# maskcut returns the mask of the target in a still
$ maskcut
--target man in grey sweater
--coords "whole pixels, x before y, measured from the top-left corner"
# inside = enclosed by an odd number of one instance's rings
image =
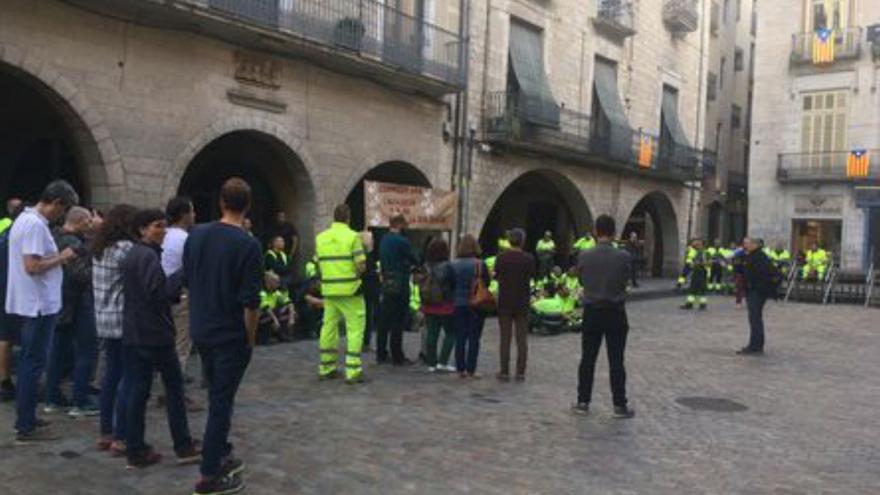
[[[612,243],[616,229],[614,220],[610,216],[602,215],[595,222],[597,246],[580,254],[578,260],[579,277],[584,290],[583,303],[584,309],[582,339],[582,356],[579,369],[578,398],[572,409],[575,413],[584,415],[588,413],[592,390],[595,364],[603,336],[606,340],[615,418],[632,418],[635,412],[627,405],[624,354],[628,329],[628,322],[625,308],[626,284],[631,275],[632,263],[630,254],[614,247]]]

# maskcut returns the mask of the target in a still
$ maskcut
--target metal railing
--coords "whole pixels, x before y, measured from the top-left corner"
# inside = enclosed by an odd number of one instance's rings
[[[177,0],[183,3],[192,4],[245,22],[353,52],[411,73],[427,75],[455,85],[462,85],[462,72],[459,66],[459,53],[462,41],[457,34],[374,0]]]
[[[848,163],[850,151],[824,152],[787,153],[778,154],[777,177],[780,182],[867,182],[880,180],[880,149],[868,150],[870,159],[874,162],[869,166],[866,177],[849,177],[847,173]]]
[[[852,27],[833,31],[832,35],[834,42],[834,60],[841,60],[858,58],[861,53],[862,27]],[[815,32],[805,32],[792,35],[792,42],[791,61],[795,64],[804,64],[811,63],[813,59],[813,48],[816,35]]]
[[[866,291],[865,308],[869,307],[872,301],[873,297],[874,288],[876,284],[877,276],[875,269],[875,252],[872,248],[870,258],[871,262],[869,266],[866,278]]]
[[[697,30],[699,19],[698,0],[666,0],[663,6],[663,20],[670,30],[674,32],[693,32]]]
[[[717,156],[712,152],[661,139],[657,136],[625,126],[615,125],[604,119],[592,119],[590,115],[561,107],[555,107],[559,120],[551,122],[541,117],[555,114],[539,107],[556,103],[539,101],[503,91],[489,93],[484,118],[484,135],[487,140],[518,144],[526,144],[533,148],[544,148],[549,154],[556,153],[575,158],[598,158],[616,168],[637,171],[653,171],[685,180],[699,180],[705,167],[714,167]],[[649,142],[651,153],[640,153]]]
[[[602,24],[614,29],[618,33],[622,35],[631,35],[635,33],[635,28],[633,4],[631,2],[622,0],[599,0],[596,19]]]

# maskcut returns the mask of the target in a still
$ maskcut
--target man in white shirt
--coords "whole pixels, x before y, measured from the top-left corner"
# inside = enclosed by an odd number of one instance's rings
[[[62,266],[77,256],[70,247],[59,253],[48,224],[61,218],[69,208],[79,202],[79,197],[71,185],[63,180],[51,182],[44,190],[36,206],[25,210],[16,220],[10,231],[7,285],[8,289],[5,304],[6,313],[21,317],[21,356],[18,366],[18,382],[16,398],[16,443],[23,444],[58,439],[36,417],[39,381],[46,364],[48,347],[62,307],[62,287],[63,275]]]
[[[195,222],[195,211],[192,202],[188,197],[178,196],[169,200],[165,211],[169,224],[162,246],[161,265],[167,277],[181,270],[183,265],[183,250],[188,236],[188,232]],[[180,302],[173,307],[172,311],[176,332],[176,349],[182,372],[186,373],[186,365],[192,349],[192,342],[189,334],[188,315],[188,302],[186,293],[184,293]]]

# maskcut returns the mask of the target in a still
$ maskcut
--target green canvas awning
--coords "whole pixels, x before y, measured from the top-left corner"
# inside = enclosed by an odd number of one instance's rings
[[[555,127],[559,125],[559,107],[554,98],[545,73],[543,61],[543,49],[541,31],[518,22],[511,22],[510,29],[509,51],[510,61],[519,91],[517,103],[521,114],[524,119],[533,123]]]
[[[606,123],[596,128],[600,135],[595,136],[594,144],[598,146],[613,158],[623,160],[631,159],[633,144],[633,132],[629,125],[624,108],[620,100],[617,82],[617,68],[615,64],[597,58],[594,67],[594,84],[595,96],[598,100],[602,115],[592,115],[593,119],[600,119],[604,116]]]

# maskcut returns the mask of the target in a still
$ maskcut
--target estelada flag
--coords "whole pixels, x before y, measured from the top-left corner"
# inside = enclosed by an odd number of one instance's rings
[[[847,178],[864,178],[868,177],[869,173],[870,159],[868,151],[865,149],[858,149],[850,152],[850,153],[847,159]]]
[[[641,135],[640,138],[638,161],[639,167],[644,168],[651,168],[653,157],[653,150],[654,144],[652,136]]]
[[[816,30],[813,37],[812,50],[812,64],[825,64],[834,62],[835,54],[835,37],[832,29],[821,28]]]

